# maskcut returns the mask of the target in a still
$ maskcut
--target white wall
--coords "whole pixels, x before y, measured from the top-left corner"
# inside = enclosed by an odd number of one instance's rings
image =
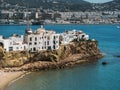
[[[54,49],[53,46],[55,45],[55,49],[58,49],[59,47],[59,35],[61,34],[57,34],[53,33],[54,34],[50,33],[43,33],[45,34],[40,34],[36,35],[34,34],[28,35],[28,50],[32,51],[33,52],[34,52],[33,48],[36,48],[37,51],[44,50],[46,50],[51,47],[52,51]],[[32,38],[32,41],[30,41],[30,38]],[[37,41],[35,41],[35,38],[37,38]],[[53,43],[54,40],[55,44]],[[55,40],[54,38],[55,35]],[[36,42],[36,46],[35,44]]]
[[[3,39],[3,42],[5,51],[10,52],[8,51],[23,51],[25,46],[27,50],[27,44],[23,44],[23,41],[24,39],[22,34],[20,37],[10,37],[7,39]],[[10,49],[11,47],[11,50]]]

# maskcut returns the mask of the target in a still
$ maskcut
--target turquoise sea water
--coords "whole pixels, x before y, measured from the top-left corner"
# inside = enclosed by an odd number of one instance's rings
[[[89,34],[91,38],[94,38],[99,41],[99,47],[101,51],[101,52],[105,54],[105,56],[97,62],[91,63],[90,64],[78,65],[72,68],[68,69],[59,70],[55,70],[44,72],[36,73],[32,73],[28,75],[27,75],[13,83],[7,87],[6,86],[6,90],[120,90],[120,58],[115,57],[115,55],[120,55],[120,29],[116,27],[118,25],[46,25],[45,28],[48,29],[55,30],[58,32],[62,32],[69,29],[71,30],[74,29],[80,29]],[[6,37],[14,33],[24,34],[24,29],[25,31],[26,26],[0,26],[0,34],[4,35]],[[109,63],[105,66],[102,65],[101,62],[104,61],[108,62]],[[32,26],[32,29],[36,29],[40,26]]]

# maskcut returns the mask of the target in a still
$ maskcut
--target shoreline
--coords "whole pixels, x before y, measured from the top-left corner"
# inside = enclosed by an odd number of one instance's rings
[[[89,62],[93,62],[100,59],[102,55],[100,54],[101,55],[97,55],[93,57],[88,57],[80,58],[80,55],[78,54],[73,57],[70,57],[65,60],[65,63],[64,61],[60,62],[55,63],[57,62],[35,62],[31,64],[28,64],[26,69],[26,65],[21,67],[13,68],[5,68],[1,70],[0,71],[0,79],[2,82],[0,85],[0,90],[5,90],[6,87],[13,83],[17,80],[23,77],[25,75],[30,73],[28,72],[32,72],[43,71],[57,69],[61,69],[74,66],[78,64],[89,63]],[[29,65],[29,69],[28,67]],[[33,67],[30,67],[31,66]],[[36,67],[37,66],[39,67]]]
[[[89,56],[83,56],[80,54],[74,54],[76,55],[72,55],[65,59],[61,60],[57,62],[53,61],[52,62],[46,61],[38,61],[29,63],[19,67],[7,68],[3,68],[2,71],[7,72],[32,72],[43,71],[57,69],[62,69],[67,67],[71,67],[77,65],[78,64],[87,63],[95,61],[97,61],[104,56],[101,54],[99,54],[92,56],[87,55]]]
[[[15,79],[15,82],[17,78],[18,80],[20,76],[21,77],[23,75],[25,75],[25,72],[6,72],[0,71],[0,79],[2,82],[0,84],[0,90],[4,90],[10,83],[14,82]]]
[[[41,53],[41,52],[34,53],[34,55],[33,56],[29,58],[29,62],[21,64],[22,65],[18,64],[16,66],[16,63],[12,65],[7,64],[8,66],[1,67],[0,72],[0,78],[2,82],[0,85],[0,90],[4,90],[6,86],[10,84],[10,82],[19,79],[20,76],[24,75],[28,72],[46,71],[55,69],[59,70],[60,69],[72,67],[78,64],[88,63],[92,62],[97,61],[104,56],[100,52],[100,51],[97,46],[98,44],[98,42],[96,41],[84,41],[82,42],[75,42],[65,46],[61,46],[60,49],[59,49],[55,51],[46,51]],[[18,61],[22,58],[20,56],[19,58],[13,57]],[[22,57],[23,53],[18,52]],[[14,56],[13,52],[12,54],[10,54],[8,55]],[[11,61],[11,60],[12,59],[8,60]]]
[[[115,23],[111,24],[107,23],[109,24],[106,23],[102,24],[74,24],[70,23],[72,24],[43,24],[46,25],[120,25],[120,23]],[[26,26],[26,24],[0,24],[0,26]],[[33,26],[40,26],[38,25],[30,25]]]

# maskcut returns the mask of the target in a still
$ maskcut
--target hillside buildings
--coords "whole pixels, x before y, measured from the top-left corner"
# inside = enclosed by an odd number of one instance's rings
[[[3,47],[5,51],[9,52],[10,51],[20,51],[27,50],[25,51],[35,52],[45,50],[54,50],[59,49],[60,45],[63,45],[70,44],[70,42],[76,39],[76,40],[80,41],[81,39],[83,40],[87,40],[89,39],[89,35],[88,35],[82,31],[80,30],[75,30],[69,31],[69,30],[62,33],[56,33],[55,31],[51,30],[46,30],[42,25],[41,27],[34,31],[34,33],[31,29],[27,29],[24,37],[23,35],[20,36],[15,34],[10,37],[6,39],[3,38],[3,36],[0,36],[0,46],[2,46]]]
[[[88,3],[86,4],[79,3],[80,5],[77,3],[66,1],[62,4],[62,2],[61,1],[57,1],[57,3],[52,0],[36,0],[38,1],[31,0],[35,3],[32,3],[27,1],[23,1],[29,3],[29,5],[24,4],[18,1],[16,1],[12,3],[11,0],[9,3],[5,1],[1,1],[0,4],[0,24],[24,24],[28,23],[26,21],[28,18],[29,16],[29,19],[33,24],[41,22],[45,24],[120,24],[120,6],[118,0],[113,2],[106,3],[100,4],[96,4],[92,3],[88,5]],[[40,2],[40,5],[38,5],[38,2]],[[15,3],[17,2],[17,4],[12,4],[14,3]],[[33,7],[30,6],[34,5],[33,6]],[[51,6],[52,4],[53,6],[53,7]],[[69,6],[66,6],[67,5]]]
[[[81,12],[83,11],[74,12],[67,11],[69,12],[52,11],[35,9],[36,10],[32,9],[28,10],[25,9],[21,10],[17,10],[11,9],[13,10],[0,10],[0,24],[27,24],[27,22],[28,16],[31,23],[35,24],[33,23],[38,22],[43,22],[45,24],[116,24],[120,23],[120,12],[118,11],[95,11],[87,12],[89,11]]]

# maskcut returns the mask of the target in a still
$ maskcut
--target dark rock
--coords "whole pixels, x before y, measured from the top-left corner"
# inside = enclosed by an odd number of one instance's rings
[[[115,57],[120,58],[120,55],[116,55]]]
[[[108,63],[106,62],[102,62],[102,65],[106,65]]]

